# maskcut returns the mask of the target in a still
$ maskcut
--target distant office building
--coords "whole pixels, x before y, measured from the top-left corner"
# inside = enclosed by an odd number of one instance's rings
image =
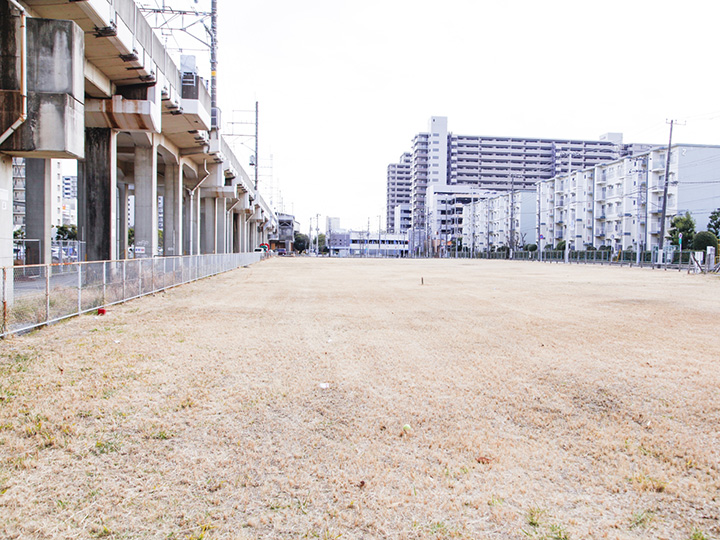
[[[606,247],[615,250],[649,251],[659,246],[667,148],[661,148],[600,165],[573,171],[570,175],[562,174],[538,183],[536,192],[539,216],[540,246],[555,245],[565,239],[572,250]],[[717,180],[717,164],[720,159],[720,146],[674,145],[671,150],[665,231],[665,235],[668,239],[672,217],[690,212],[696,223],[696,231],[707,230],[710,212],[720,207],[720,184]]]
[[[20,158],[12,157],[13,179],[13,224],[14,230],[24,227],[25,221],[25,162],[24,158]]]
[[[403,224],[396,222],[395,215],[395,208],[399,205],[410,205],[411,199],[412,171],[412,155],[409,153],[404,153],[400,158],[399,162],[388,165],[387,172],[387,221],[386,226],[388,231],[397,232],[409,229],[410,223]],[[406,224],[406,228],[402,227]]]
[[[340,231],[330,231],[327,236],[327,243],[331,256],[338,257],[384,257],[399,258],[408,256],[408,234],[361,231]]]
[[[24,228],[26,221],[26,210],[27,194],[26,185],[27,181],[26,176],[26,163],[24,158],[13,158],[13,225],[15,229]],[[63,215],[64,182],[61,170],[61,160],[54,159],[50,160],[49,176],[50,174],[50,224],[54,227],[64,224]]]
[[[426,229],[426,200],[427,190],[430,185],[464,186],[496,191],[533,189],[536,182],[565,173],[569,170],[589,167],[651,148],[647,145],[627,145],[622,143],[622,134],[610,132],[596,141],[568,139],[552,139],[463,135],[458,135],[448,132],[446,117],[431,117],[427,132],[417,134],[412,140],[410,201],[412,208],[412,227],[417,233]],[[388,196],[388,217],[392,213],[391,200]],[[392,178],[388,172],[388,183]]]
[[[333,231],[337,231],[341,230],[341,225],[340,218],[334,217],[327,217],[326,220],[326,231],[328,232]]]
[[[61,219],[63,225],[77,225],[77,176],[63,176],[62,181]]]

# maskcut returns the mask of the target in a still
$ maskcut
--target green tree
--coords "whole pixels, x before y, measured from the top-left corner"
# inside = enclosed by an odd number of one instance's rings
[[[710,216],[707,230],[715,235],[716,238],[720,238],[720,207],[711,213]]]
[[[128,230],[128,246],[134,246],[135,235],[134,228],[135,227],[130,227]]]
[[[324,253],[326,250],[326,235],[322,233],[320,233],[317,237],[318,241],[319,251],[320,253]]]
[[[25,237],[25,231],[24,227],[21,227],[13,231],[13,238],[16,239],[24,239]]]
[[[527,244],[524,249],[527,251],[532,252],[538,251],[537,250],[537,245],[533,243],[534,244]]]
[[[298,253],[302,253],[304,251],[308,248],[309,242],[308,236],[298,232],[295,232],[294,239],[294,248]]]
[[[716,254],[718,250],[718,239],[716,235],[709,231],[703,231],[697,233],[694,237],[692,247],[693,250],[698,251],[705,251],[707,247],[711,246],[715,248]]]
[[[56,228],[56,240],[66,241],[70,240],[74,241],[77,240],[77,225],[61,225]]]
[[[695,221],[688,211],[684,216],[676,216],[672,219],[669,233],[671,238],[671,244],[678,246],[679,244],[679,234],[682,233],[682,246],[680,246],[681,251],[689,249],[692,244],[693,238],[695,234]]]
[[[566,244],[565,240],[560,240],[557,244],[555,248],[558,251],[564,251],[565,249]]]

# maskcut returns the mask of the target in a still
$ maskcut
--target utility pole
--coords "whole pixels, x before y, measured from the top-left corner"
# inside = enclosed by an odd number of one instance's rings
[[[515,176],[513,173],[511,176],[511,185],[510,208],[510,238],[509,247],[510,251],[509,253],[510,259],[513,259],[514,253],[515,238],[514,233],[514,226],[515,192]]]
[[[254,185],[255,191],[257,194],[258,186],[258,175],[259,165],[258,142],[258,137],[259,105],[257,100],[255,106],[255,156]]]
[[[487,258],[490,259],[490,198],[485,199],[486,203],[487,212],[486,231],[486,246]]]
[[[471,200],[471,209],[472,237],[472,241],[470,253],[472,258],[474,259],[475,247],[475,217],[476,211],[474,194]]]
[[[542,262],[542,244],[541,240],[542,236],[541,231],[541,213],[542,191],[542,181],[538,181],[536,185],[537,185],[538,200],[537,201],[537,238],[538,260]]]
[[[669,138],[665,168],[665,179],[663,193],[662,209],[661,214],[660,231],[658,255],[659,257],[663,256],[665,228],[665,224],[667,211],[667,203],[669,184],[669,173],[671,149],[674,120],[670,120],[669,124],[670,124]]]
[[[565,232],[564,236],[565,242],[564,257],[564,261],[566,264],[569,263],[569,250],[570,246],[569,237],[570,229],[569,224],[567,221],[569,215],[569,211],[564,200],[563,206],[566,210],[565,221]],[[572,172],[572,152],[571,149],[568,153],[568,170],[567,181],[568,183],[566,187],[563,191],[563,197],[569,188],[570,184],[570,180]]]
[[[219,120],[219,113],[217,110],[217,29],[217,0],[212,0],[211,5],[211,45],[210,49],[211,75],[211,115],[214,114],[216,119],[216,123],[215,128],[220,129]]]
[[[381,245],[381,221],[382,215],[378,215],[378,226],[379,224],[378,233],[378,250],[379,256],[382,256]]]
[[[319,214],[316,214],[316,252],[319,256],[320,255],[319,244]]]

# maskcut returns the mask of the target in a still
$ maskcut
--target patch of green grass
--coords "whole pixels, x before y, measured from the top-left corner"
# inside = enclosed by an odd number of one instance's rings
[[[661,493],[665,491],[667,484],[667,482],[642,474],[636,474],[628,480],[633,484],[636,485],[639,490],[653,492]]]
[[[641,511],[637,511],[632,514],[629,525],[631,529],[638,528],[645,528],[649,526],[653,521],[655,517],[654,511],[649,510],[643,510]]]
[[[558,524],[550,525],[550,529],[549,533],[545,535],[549,540],[570,540],[570,536],[565,529],[565,528]]]
[[[162,430],[152,434],[150,438],[157,440],[167,440],[173,437],[174,435],[173,433],[168,431]]]
[[[95,445],[92,451],[94,453],[97,455],[106,454],[119,451],[121,449],[121,445],[119,441],[115,438],[111,439],[105,440],[98,440]]]
[[[526,518],[527,523],[531,526],[536,528],[541,526],[542,520],[546,513],[546,511],[538,507],[533,507],[528,510]]]
[[[693,528],[692,532],[688,540],[709,540],[708,536],[704,535],[706,534],[700,530],[696,528]]]
[[[503,498],[497,497],[493,495],[488,502],[488,506],[492,507],[501,505],[505,502]]]

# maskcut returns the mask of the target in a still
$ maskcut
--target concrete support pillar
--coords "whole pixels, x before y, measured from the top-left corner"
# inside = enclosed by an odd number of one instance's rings
[[[183,255],[183,221],[182,217],[183,209],[183,195],[182,191],[183,187],[182,166],[178,164],[165,164],[164,218],[163,245],[164,255],[169,256]]]
[[[134,168],[135,198],[135,258],[153,257],[157,254],[158,242],[158,231],[157,148],[154,143],[147,147],[138,145],[135,149]]]
[[[128,249],[128,228],[129,189],[129,185],[125,183],[119,184],[118,191],[118,254],[120,259],[127,259],[129,254]]]
[[[117,152],[116,145],[117,132],[108,128],[85,128],[85,160],[78,163],[78,236],[80,241],[86,242],[86,260],[111,260],[117,258],[116,229]]]
[[[2,282],[2,274],[0,274],[0,297],[4,286],[5,298],[0,298],[0,302],[4,300],[12,302],[13,272],[12,273],[13,264],[13,192],[12,159],[10,156],[0,153],[0,268],[5,268],[9,269],[5,273],[5,283]]]
[[[52,165],[50,159],[34,159],[26,159],[26,176],[25,197],[26,201],[25,224],[25,234],[27,241],[27,264],[52,264],[51,242],[52,238]]]
[[[227,210],[226,212],[227,203],[225,197],[219,197],[215,199],[216,212],[216,253],[226,253],[227,228]]]
[[[237,232],[239,252],[247,252],[247,236],[246,219],[246,215],[244,209],[238,214]]]
[[[217,234],[216,205],[217,198],[213,197],[204,197],[202,200],[202,216],[201,253],[208,254],[217,253],[217,244],[216,246]]]
[[[231,215],[232,241],[231,245],[233,253],[240,253],[241,235],[241,229],[240,224],[241,214],[233,212]]]

